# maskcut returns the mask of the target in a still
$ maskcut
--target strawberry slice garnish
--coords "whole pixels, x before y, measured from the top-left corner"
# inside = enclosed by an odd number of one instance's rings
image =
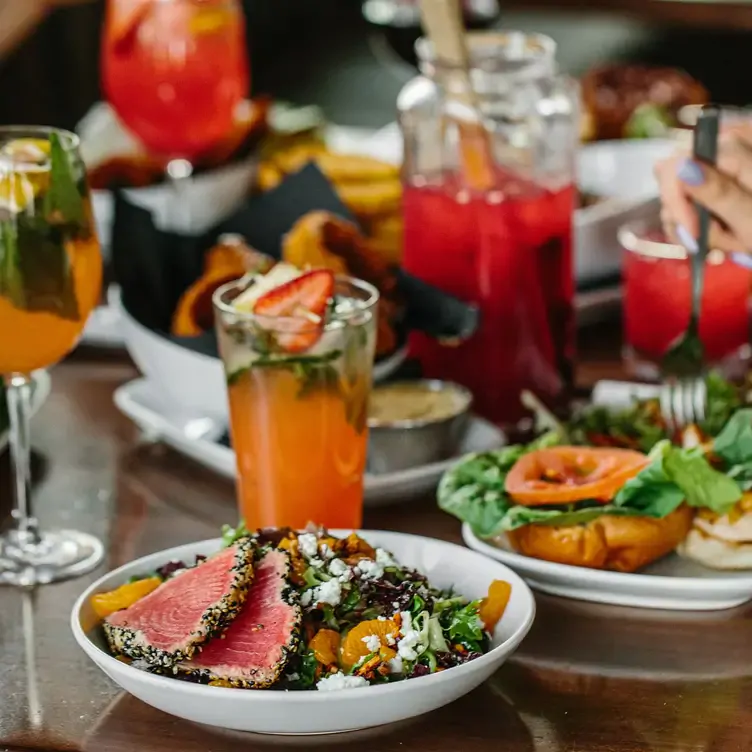
[[[334,290],[334,274],[328,270],[320,269],[307,272],[271,290],[260,297],[254,305],[253,313],[260,316],[283,319],[273,325],[278,345],[288,352],[296,353],[305,351],[314,345],[320,338],[324,328],[326,308]]]

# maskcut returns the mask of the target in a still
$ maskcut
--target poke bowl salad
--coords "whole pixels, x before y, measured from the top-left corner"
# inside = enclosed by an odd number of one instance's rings
[[[301,534],[286,527],[249,532],[242,524],[237,528],[224,527],[221,549],[212,555],[193,556],[192,560],[167,561],[152,571],[140,571],[113,590],[91,594],[88,601],[111,654],[119,661],[147,673],[212,687],[252,690],[327,691],[388,684],[439,673],[476,661],[491,650],[494,630],[508,607],[513,584],[501,578],[489,582],[487,596],[471,600],[451,590],[436,587],[422,573],[403,565],[389,552],[352,533],[339,537],[313,525]]]

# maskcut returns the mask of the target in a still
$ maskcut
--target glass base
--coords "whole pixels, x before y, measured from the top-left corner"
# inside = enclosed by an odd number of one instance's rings
[[[29,534],[18,530],[11,530],[0,536],[0,584],[4,584],[29,587],[35,585],[45,584],[82,575],[94,569],[104,558],[104,547],[98,539],[88,534],[72,530],[58,530],[41,532],[39,542],[34,542]]]

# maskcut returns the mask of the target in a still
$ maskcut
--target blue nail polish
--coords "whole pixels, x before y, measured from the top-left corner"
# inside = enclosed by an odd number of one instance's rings
[[[702,167],[696,162],[690,159],[684,159],[679,165],[677,169],[677,175],[680,180],[690,186],[698,186],[702,184],[705,179]]]
[[[728,255],[734,264],[736,264],[747,269],[752,269],[752,255],[738,252],[735,252]]]
[[[676,236],[689,253],[696,253],[699,248],[695,239],[687,229],[687,228],[680,224],[675,227]]]

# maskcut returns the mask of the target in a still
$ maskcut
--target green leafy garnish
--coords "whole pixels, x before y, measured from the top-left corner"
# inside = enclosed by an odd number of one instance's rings
[[[581,524],[585,524],[605,514],[623,516],[644,514],[644,512],[626,507],[619,507],[612,504],[603,504],[596,501],[590,501],[580,505],[571,505],[567,508],[552,507],[548,505],[539,507],[514,506],[509,509],[501,523],[503,531],[511,531],[529,524],[565,526]]]
[[[50,145],[50,185],[44,197],[44,214],[47,221],[53,225],[65,225],[79,228],[84,226],[86,220],[84,204],[68,153],[64,147],[58,134],[52,130],[49,137]]]
[[[302,355],[298,356],[274,354],[265,354],[253,361],[247,366],[237,369],[227,375],[227,384],[232,387],[240,378],[254,369],[278,369],[290,371],[300,379],[301,385],[299,397],[303,397],[317,388],[325,387],[329,388],[337,386],[339,379],[337,371],[331,364],[341,356],[342,352],[337,350],[321,355]]]
[[[713,451],[722,462],[727,475],[740,485],[743,490],[752,490],[752,409],[747,408],[737,411],[716,438],[713,444]]]
[[[222,543],[224,547],[228,547],[232,545],[237,541],[252,534],[247,528],[244,520],[240,520],[236,528],[234,528],[227,524],[223,525],[221,529],[221,533]]]
[[[723,473],[712,468],[700,448],[690,449],[683,449],[676,447],[665,441],[656,446],[650,455],[654,463],[659,464],[666,477],[681,489],[689,506],[700,508],[707,508],[719,514],[727,512],[741,497],[741,491],[737,483]]]
[[[484,640],[483,625],[479,616],[480,601],[476,600],[463,607],[442,614],[442,620],[446,625],[446,629],[450,642],[459,643],[469,650],[480,651]]]
[[[632,139],[659,138],[665,136],[674,124],[674,119],[668,109],[659,105],[647,102],[640,105],[634,110],[624,128],[625,138]]]

